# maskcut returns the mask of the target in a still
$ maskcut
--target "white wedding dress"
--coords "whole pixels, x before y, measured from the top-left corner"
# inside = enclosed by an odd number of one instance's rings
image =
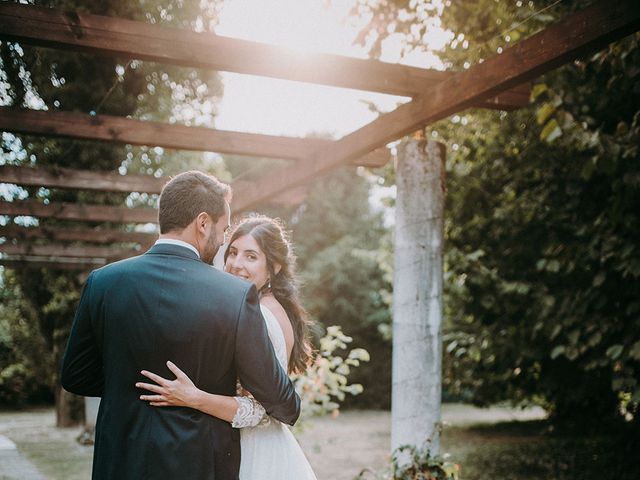
[[[286,425],[267,415],[263,407],[254,399],[250,397],[235,397],[240,405],[232,423],[233,428],[240,428],[241,449],[240,480],[316,480],[316,477],[296,439]],[[261,305],[261,310],[267,326],[270,339],[273,345],[278,361],[284,370],[288,372],[288,363],[287,352],[284,334],[276,317],[269,309]]]

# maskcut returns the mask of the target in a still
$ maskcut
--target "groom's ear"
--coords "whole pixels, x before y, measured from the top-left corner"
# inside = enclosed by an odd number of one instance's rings
[[[205,230],[208,222],[211,220],[209,216],[206,212],[202,212],[197,215],[195,222],[196,222],[196,227],[199,231],[200,229]]]

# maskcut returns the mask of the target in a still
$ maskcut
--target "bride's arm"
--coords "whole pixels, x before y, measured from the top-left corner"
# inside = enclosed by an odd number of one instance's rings
[[[208,393],[197,388],[186,374],[171,362],[167,362],[167,366],[176,376],[176,380],[169,380],[147,371],[143,371],[140,373],[156,383],[154,384],[138,382],[135,387],[155,393],[151,395],[141,395],[140,399],[148,402],[153,406],[161,407],[172,406],[181,406],[193,408],[231,423],[233,427],[238,428],[255,426],[262,422],[267,416],[264,408],[254,398],[241,396],[234,397]]]

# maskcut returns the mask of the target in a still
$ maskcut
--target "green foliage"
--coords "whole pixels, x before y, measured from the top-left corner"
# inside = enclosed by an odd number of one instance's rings
[[[312,364],[305,373],[294,376],[293,380],[297,391],[301,398],[301,417],[298,428],[304,428],[305,420],[315,416],[330,414],[335,416],[339,414],[340,402],[344,401],[346,394],[354,396],[363,392],[362,384],[349,383],[349,377],[353,369],[359,367],[362,362],[368,362],[370,358],[368,352],[361,348],[347,349],[353,338],[344,335],[339,326],[329,326],[325,335],[320,339],[318,353]],[[346,355],[341,357],[337,351],[344,351]]]
[[[459,476],[460,466],[459,465],[447,460],[448,456],[432,455],[428,443],[420,448],[412,445],[407,445],[401,446],[394,451],[391,457],[391,464],[390,471],[377,474],[376,478],[380,480],[458,480]],[[360,474],[358,478],[366,478],[366,474],[370,470],[366,470]]]
[[[303,283],[302,292],[305,306],[314,320],[325,326],[338,325],[353,339],[353,345],[365,349],[371,356],[371,361],[359,367],[350,377],[351,381],[363,385],[366,393],[356,398],[346,397],[344,405],[349,406],[385,408],[390,405],[391,349],[390,341],[381,334],[380,328],[390,323],[389,299],[390,283],[379,263],[379,258],[384,252],[384,231],[381,215],[372,211],[368,198],[369,184],[366,178],[358,175],[351,169],[344,169],[315,182],[302,208],[294,213],[288,223],[293,229],[293,238]]]
[[[123,116],[144,120],[175,122],[191,125],[213,126],[216,104],[223,91],[217,72],[86,54],[34,47],[3,41],[0,45],[0,68],[6,81],[0,99],[2,105],[53,111],[57,110]],[[82,282],[75,272],[38,269],[15,270],[16,295],[10,313],[3,318],[2,337],[4,348],[13,352],[12,369],[5,372],[4,357],[2,367],[4,384],[46,385],[49,390],[56,387],[57,370],[73,316]],[[223,173],[224,167],[219,157],[192,152],[171,152],[161,148],[135,147],[112,143],[49,138],[4,133],[0,164],[55,166],[89,170],[167,175],[189,168],[198,168],[215,173]],[[192,29],[209,30],[214,26],[219,2],[177,2],[170,0],[143,0],[136,2],[120,0],[101,0],[97,2],[63,0],[55,2],[36,2],[52,7]],[[155,206],[156,197],[144,194],[101,193],[29,187],[13,189],[8,198],[28,198],[43,202],[58,201],[127,206]],[[42,348],[22,351],[25,332],[31,336],[38,332],[43,340]],[[79,227],[77,223],[40,218],[40,226]],[[30,387],[24,387],[24,395],[15,398],[15,404],[31,398]],[[27,356],[40,355],[39,364],[30,365]],[[25,219],[8,217],[3,222],[23,224]],[[101,225],[106,228],[124,228],[120,226]],[[4,270],[3,276],[7,280],[10,270]],[[10,371],[12,380],[4,379]]]
[[[473,113],[466,116],[471,127],[446,136],[461,149],[450,157],[451,216],[447,224],[448,329],[445,338],[447,353],[447,386],[470,393],[479,404],[505,399],[517,401],[540,401],[553,412],[556,422],[594,428],[596,423],[614,420],[621,407],[628,421],[637,413],[640,364],[632,352],[640,334],[637,293],[640,289],[640,259],[636,241],[640,234],[639,136],[638,75],[628,75],[640,58],[637,36],[614,45],[585,62],[551,73],[533,92],[536,103],[528,110],[506,115]],[[446,133],[451,127],[444,126],[437,131]],[[629,398],[623,406],[619,399]]]
[[[377,57],[381,54],[383,42],[391,35],[401,35],[404,42],[403,54],[409,54],[415,50],[433,50],[430,34],[432,30],[441,27],[450,31],[450,37],[444,48],[444,52],[436,52],[447,67],[466,68],[479,61],[490,57],[552,23],[572,11],[585,7],[592,0],[575,0],[571,2],[559,2],[555,0],[535,0],[516,2],[501,0],[478,0],[471,2],[428,0],[358,0],[351,13],[370,19],[362,29],[355,41],[362,45],[370,45],[370,55]]]
[[[427,446],[420,449],[412,445],[400,446],[392,455],[392,460],[391,479],[396,480],[458,480],[459,465],[453,463],[445,460],[439,456],[433,456]],[[410,461],[405,461],[406,455],[408,454]]]
[[[554,423],[594,430],[621,419],[639,421],[640,379],[639,345],[640,237],[640,57],[639,38],[637,33],[588,58],[563,67],[543,77],[532,90],[532,106],[513,112],[465,111],[429,127],[425,135],[448,144],[447,176],[448,186],[445,257],[444,389],[484,405],[505,399],[519,404],[540,403],[552,412]],[[373,15],[365,34],[384,38],[389,30],[407,34],[407,50],[428,48],[424,36],[436,15],[454,35],[440,56],[447,67],[463,70],[590,2],[506,2],[502,1],[446,2],[440,11],[435,2],[398,0],[389,2],[360,2],[360,9]]]
[[[29,401],[37,401],[50,400],[51,377],[52,365],[45,340],[36,326],[36,314],[29,304],[23,301],[19,284],[14,275],[5,271],[0,295],[0,404],[10,406],[20,406]]]

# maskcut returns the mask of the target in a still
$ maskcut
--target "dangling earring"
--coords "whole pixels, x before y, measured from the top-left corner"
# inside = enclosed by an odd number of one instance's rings
[[[271,287],[271,283],[270,278],[267,285],[268,290],[269,289],[270,291]]]

